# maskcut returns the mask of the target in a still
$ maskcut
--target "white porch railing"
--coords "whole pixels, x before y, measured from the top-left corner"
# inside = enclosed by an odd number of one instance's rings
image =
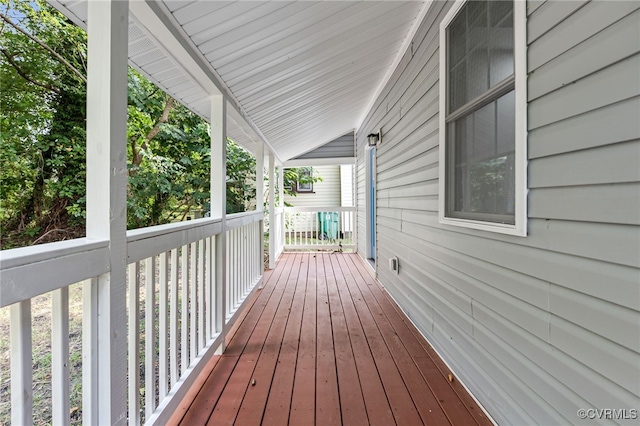
[[[263,228],[262,224],[263,212],[238,214],[227,220],[227,266],[226,270],[227,276],[227,306],[226,310],[228,319],[232,317],[262,276],[263,269],[263,249],[261,245]]]
[[[273,258],[274,262],[284,250],[284,227],[285,215],[283,207],[279,207],[275,209],[274,222],[271,226],[269,237],[270,239],[270,244],[274,244]]]
[[[353,249],[355,245],[355,217],[356,211],[355,207],[284,207],[284,250],[338,249]]]
[[[226,332],[240,314],[244,302],[261,281],[263,268],[262,231],[263,212],[250,212],[221,219],[203,219],[129,231],[127,237],[128,271],[127,275],[128,353],[128,379],[122,381],[122,394],[128,394],[128,424],[164,424],[215,350],[223,346]],[[10,305],[11,395],[12,424],[31,424],[33,420],[32,318],[31,300],[38,295],[52,292],[51,357],[51,384],[52,424],[70,424],[69,353],[69,286],[81,282],[83,290],[82,325],[82,382],[84,423],[90,424],[97,420],[91,412],[96,403],[92,396],[97,383],[97,355],[105,342],[98,341],[94,328],[100,311],[95,299],[96,277],[108,271],[108,242],[80,239],[45,245],[2,251],[0,261],[0,308]],[[100,363],[109,362],[101,352]]]

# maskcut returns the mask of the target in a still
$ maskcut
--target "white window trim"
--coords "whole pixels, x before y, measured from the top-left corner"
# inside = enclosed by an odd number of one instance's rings
[[[439,222],[443,224],[518,236],[527,236],[527,230],[527,92],[526,35],[526,2],[522,0],[514,0],[514,30],[515,92],[515,166],[515,224],[511,225],[474,220],[446,217],[446,157],[446,98],[447,94],[446,43],[446,29],[453,20],[462,7],[469,0],[457,0],[440,24],[440,48],[439,115]]]
[[[301,189],[300,185],[301,185],[299,181],[296,181],[296,193],[304,194],[307,193],[314,193],[313,185],[313,181],[308,184],[310,186],[307,190],[307,188],[303,188]],[[312,177],[313,177],[314,172],[312,167],[302,167],[303,171],[305,171],[308,169],[311,178]]]

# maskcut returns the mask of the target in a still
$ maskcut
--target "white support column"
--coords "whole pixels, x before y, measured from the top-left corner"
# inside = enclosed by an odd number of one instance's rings
[[[89,376],[97,379],[85,390],[87,404],[96,403],[97,407],[85,407],[92,417],[85,417],[86,423],[115,424],[125,424],[127,420],[126,399],[127,391],[127,321],[125,300],[127,255],[126,248],[126,222],[127,148],[126,144],[127,100],[128,0],[87,2],[88,24],[87,140],[87,237],[91,239],[108,240],[110,244],[110,254],[107,260],[111,271],[96,278],[90,291],[95,293],[98,312],[91,312],[90,316],[96,323],[96,335],[89,338],[97,343],[96,352],[86,359],[88,367],[97,366],[97,372],[89,371]]]
[[[270,152],[269,155],[269,183],[270,187],[269,196],[269,213],[270,235],[269,240],[269,269],[274,269],[275,265],[276,247],[276,243],[277,239],[272,231],[275,230],[275,181],[275,159],[274,154]]]
[[[225,334],[226,310],[227,275],[226,266],[227,250],[226,207],[226,101],[222,95],[212,96],[211,105],[211,195],[210,209],[212,218],[220,218],[222,222],[222,233],[215,238],[215,265],[214,288],[216,304],[215,308],[215,331]],[[224,352],[224,338],[223,342],[217,353]]]
[[[278,181],[279,196],[278,197],[278,206],[280,207],[284,207],[284,166],[281,165],[279,168]]]
[[[264,211],[264,145],[260,140],[257,144],[256,155],[256,211]],[[259,246],[257,251],[252,256],[254,255],[258,257],[259,275],[263,275],[264,267],[264,215],[262,220],[259,223],[259,230],[260,234],[258,237],[258,242]],[[272,226],[270,221],[270,230]]]
[[[284,166],[280,164],[279,171],[278,179],[279,197],[279,201],[278,205],[282,210],[282,212],[279,217],[280,224],[279,228],[280,230],[280,234],[277,238],[278,244],[277,251],[280,252],[284,244],[285,240],[285,215],[283,209],[284,207]]]
[[[264,211],[264,145],[262,142],[258,142],[256,152],[256,211]]]

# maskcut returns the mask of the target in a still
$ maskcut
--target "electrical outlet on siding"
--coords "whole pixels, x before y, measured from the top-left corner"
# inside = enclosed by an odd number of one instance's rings
[[[399,270],[400,266],[399,264],[399,260],[397,256],[395,256],[389,259],[389,266],[391,270],[396,272],[396,274],[399,274]]]

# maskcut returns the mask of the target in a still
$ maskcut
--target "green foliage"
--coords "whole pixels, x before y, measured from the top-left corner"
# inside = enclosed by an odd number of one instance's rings
[[[83,74],[86,61],[86,33],[71,24],[59,13],[41,1],[29,2],[2,0],[1,10],[4,16],[29,34],[31,39],[3,20],[0,42],[0,162],[1,175],[0,220],[4,236],[12,231],[19,233],[28,229],[27,235],[31,237],[35,229],[46,232],[53,228],[79,226],[84,204],[84,106],[85,100],[84,85],[78,73]],[[63,63],[42,45],[65,57],[69,65]]]
[[[86,74],[86,33],[41,0],[30,2],[1,0],[0,11],[6,19],[1,20],[0,59],[0,165],[1,173],[0,222],[3,248],[83,235],[85,218],[86,85],[82,76]],[[128,77],[128,118],[127,135],[128,157],[128,228],[139,228],[185,219],[195,213],[206,213],[209,209],[210,155],[209,126],[205,121],[172,99],[136,71],[130,69]],[[227,146],[227,213],[246,211],[255,205],[255,158],[229,139]]]
[[[205,213],[209,211],[210,195],[210,148],[209,125],[199,117],[177,103],[172,106],[167,121],[160,124],[158,133],[150,140],[146,139],[169,102],[169,97],[135,71],[129,70],[129,113],[128,130],[130,166],[129,171],[128,224],[131,229],[184,219],[194,212]],[[255,157],[232,141],[228,139],[226,152],[227,160],[227,213],[243,212],[253,207],[252,203],[255,198]],[[138,165],[133,159],[136,152],[143,158]]]
[[[301,167],[299,168],[288,168],[284,169],[284,184],[285,192],[289,195],[296,196],[295,188],[297,183],[306,184],[311,183],[315,183],[319,181],[322,181],[322,177],[318,175],[317,170],[311,169],[312,173],[301,173],[305,168]]]
[[[228,139],[226,151],[227,160],[226,191],[227,202],[226,209],[226,213],[236,213],[246,211],[255,207],[256,193],[255,181],[256,179],[256,160],[252,155],[232,141]]]
[[[285,168],[284,171],[283,182],[284,180],[284,194],[291,196],[297,196],[296,188],[298,183],[304,184],[313,183],[317,182],[322,181],[322,177],[318,174],[316,170],[312,169],[312,173],[301,173],[301,171],[306,168],[301,167],[299,168]]]
[[[202,210],[209,197],[209,147],[208,124],[184,107],[176,103],[137,72],[130,69],[129,74],[128,140],[129,161],[128,228],[136,228],[160,224],[184,219],[192,209]],[[162,122],[162,116],[165,110],[169,112],[166,121]],[[150,135],[157,126],[157,133],[150,139]]]

